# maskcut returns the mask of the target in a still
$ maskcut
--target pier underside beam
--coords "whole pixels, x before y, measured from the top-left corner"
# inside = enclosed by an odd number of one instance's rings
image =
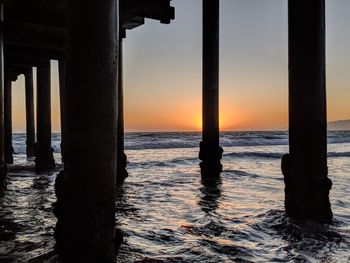
[[[56,240],[56,249],[63,262],[115,262],[115,208],[116,182],[117,90],[116,84],[118,63],[116,46],[118,48],[118,12],[116,6],[119,1],[111,0],[102,1],[98,0],[77,0],[69,2],[68,35],[68,56],[66,62],[66,94],[65,99],[66,113],[66,128],[67,136],[64,141],[64,174],[56,183],[56,192],[59,204],[56,213],[58,220],[55,232]],[[63,184],[64,191],[59,190]]]
[[[222,170],[221,160],[223,151],[219,144],[219,0],[203,0],[203,68],[202,72],[203,76],[202,105],[202,118],[203,128],[202,141],[200,145],[200,150],[199,157],[201,161],[201,169],[203,177],[217,177]]]
[[[55,30],[67,28],[66,17],[68,10],[69,1],[65,0],[48,1],[46,0],[12,0],[6,3],[5,18],[8,24],[24,23],[28,25],[37,25],[46,26],[48,30]],[[120,14],[120,27],[126,29],[131,29],[141,25],[144,23],[144,18],[158,20],[162,23],[169,23],[174,17],[174,8],[170,6],[170,0],[120,0],[120,6],[119,10]]]
[[[333,219],[328,195],[333,182],[328,178],[327,159],[327,127],[326,104],[325,57],[325,0],[304,1],[300,0],[289,0],[289,7],[289,153],[282,158],[282,170],[285,182],[285,205],[287,216],[298,219],[313,220],[321,222],[329,222]]]
[[[140,16],[152,19],[158,20],[162,23],[169,24],[172,19],[174,19],[174,8],[170,6],[170,0],[146,0],[148,1],[140,0],[120,0],[120,9],[122,13],[133,15]]]
[[[66,55],[64,51],[55,49],[52,49],[40,47],[31,47],[12,44],[5,44],[4,51],[5,49],[5,58],[9,57],[13,58],[34,59],[43,59],[47,60],[51,59],[56,60],[64,59]]]
[[[24,74],[25,78],[25,93],[26,115],[26,151],[27,157],[34,157],[35,147],[35,134],[34,113],[34,104],[33,83],[33,70],[31,67],[31,69],[27,71],[28,72]]]
[[[55,162],[53,156],[53,150],[51,146],[51,80],[50,61],[46,61],[46,65],[42,65],[37,67],[37,141],[35,149],[35,167],[37,172],[49,171],[55,167]]]
[[[66,42],[66,28],[48,28],[44,26],[37,25],[19,24],[4,24],[5,36],[5,44],[32,47],[47,48],[49,49],[64,50]]]

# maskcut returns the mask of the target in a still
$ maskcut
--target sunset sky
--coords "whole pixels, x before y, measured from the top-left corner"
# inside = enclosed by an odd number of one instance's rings
[[[176,19],[168,26],[155,21],[147,20],[144,26],[127,32],[124,48],[124,68],[125,112],[126,130],[131,131],[187,131],[200,130],[201,116],[201,18],[201,0],[173,0],[172,4],[176,10]],[[257,130],[278,129],[287,128],[288,61],[287,52],[287,0],[220,0],[221,7],[220,50],[220,125],[222,130]],[[350,15],[350,0],[327,0],[327,77],[328,111],[329,120],[350,119]],[[13,86],[13,132],[25,131],[24,80],[21,76]],[[52,123],[54,131],[60,131],[57,72],[57,63],[52,61]]]

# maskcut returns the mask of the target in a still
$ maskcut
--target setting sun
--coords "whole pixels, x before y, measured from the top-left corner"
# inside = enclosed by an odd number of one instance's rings
[[[220,131],[225,131],[232,130],[237,124],[237,120],[234,119],[236,118],[229,118],[222,112],[220,112],[219,119],[219,125]],[[197,113],[194,118],[193,120],[194,126],[195,124],[194,129],[196,131],[201,131],[202,129],[202,117],[201,113]],[[227,112],[228,115],[231,116],[235,116],[235,114]]]

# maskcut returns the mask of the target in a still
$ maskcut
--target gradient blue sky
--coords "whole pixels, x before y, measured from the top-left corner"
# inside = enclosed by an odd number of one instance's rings
[[[225,130],[255,130],[278,129],[287,127],[288,62],[287,51],[287,0],[220,0],[221,7],[220,34],[220,108],[221,128]],[[201,4],[201,0],[173,0],[172,4],[176,10],[176,19],[169,25],[161,24],[157,21],[147,20],[143,26],[127,32],[127,37],[124,43],[124,66],[125,112],[126,129],[130,131],[199,130],[201,113]],[[327,75],[328,115],[330,120],[346,119],[350,117],[350,15],[350,0],[327,0]],[[14,131],[24,131],[24,102],[23,77],[14,86]],[[57,63],[53,62],[52,100],[53,104],[53,130],[59,130],[59,118],[57,76]]]

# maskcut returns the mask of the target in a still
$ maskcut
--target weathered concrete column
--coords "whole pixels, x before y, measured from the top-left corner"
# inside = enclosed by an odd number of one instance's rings
[[[5,139],[4,116],[4,87],[5,83],[4,70],[4,29],[3,27],[0,27],[0,196],[4,195],[3,194],[3,190],[5,186],[6,169],[5,154]],[[0,23],[4,22],[3,21],[3,1],[0,1]]]
[[[58,218],[58,223],[56,227],[56,249],[63,262],[115,262],[115,215],[116,175],[117,97],[117,90],[116,83],[118,62],[117,58],[118,34],[116,35],[118,23],[117,0],[101,0],[76,0],[69,1],[68,28],[68,52],[66,76],[66,131],[68,135],[64,142],[65,155],[64,172],[62,179],[56,183],[56,194],[60,203],[56,211]]]
[[[12,83],[11,78],[7,77],[6,77],[5,81],[4,94],[4,108],[5,112],[4,112],[5,134],[5,160],[7,164],[13,164],[13,153],[14,151],[12,143]]]
[[[328,196],[332,183],[328,178],[327,161],[327,130],[325,74],[325,0],[304,1],[300,0],[289,0],[289,7],[289,154],[284,156],[282,160],[282,170],[285,182],[285,204],[287,216],[298,219],[313,220],[321,222],[329,222],[333,219]]]
[[[203,72],[202,109],[203,136],[200,148],[199,158],[202,160],[201,165],[202,175],[212,177],[218,176],[222,169],[221,161],[223,149],[219,145],[219,0],[203,0]]]
[[[125,179],[128,175],[126,169],[127,161],[127,157],[124,151],[124,109],[123,86],[123,47],[122,49],[123,40],[120,35],[119,42],[119,57],[118,80],[118,112],[117,117],[118,115],[117,136],[117,185],[122,185]]]
[[[48,62],[38,65],[37,70],[37,140],[35,152],[35,167],[37,172],[49,171],[55,167],[55,162],[53,156],[53,150],[51,146],[51,82],[50,61],[46,61]]]
[[[26,151],[27,157],[34,157],[35,137],[34,111],[34,105],[33,84],[33,71],[31,68],[29,71],[25,73],[25,90],[26,112]]]
[[[61,151],[62,161],[64,161],[64,142],[66,134],[66,117],[65,98],[65,93],[66,83],[65,85],[66,77],[66,65],[65,61],[61,60],[59,62],[59,84],[60,104],[60,109],[61,129]]]

